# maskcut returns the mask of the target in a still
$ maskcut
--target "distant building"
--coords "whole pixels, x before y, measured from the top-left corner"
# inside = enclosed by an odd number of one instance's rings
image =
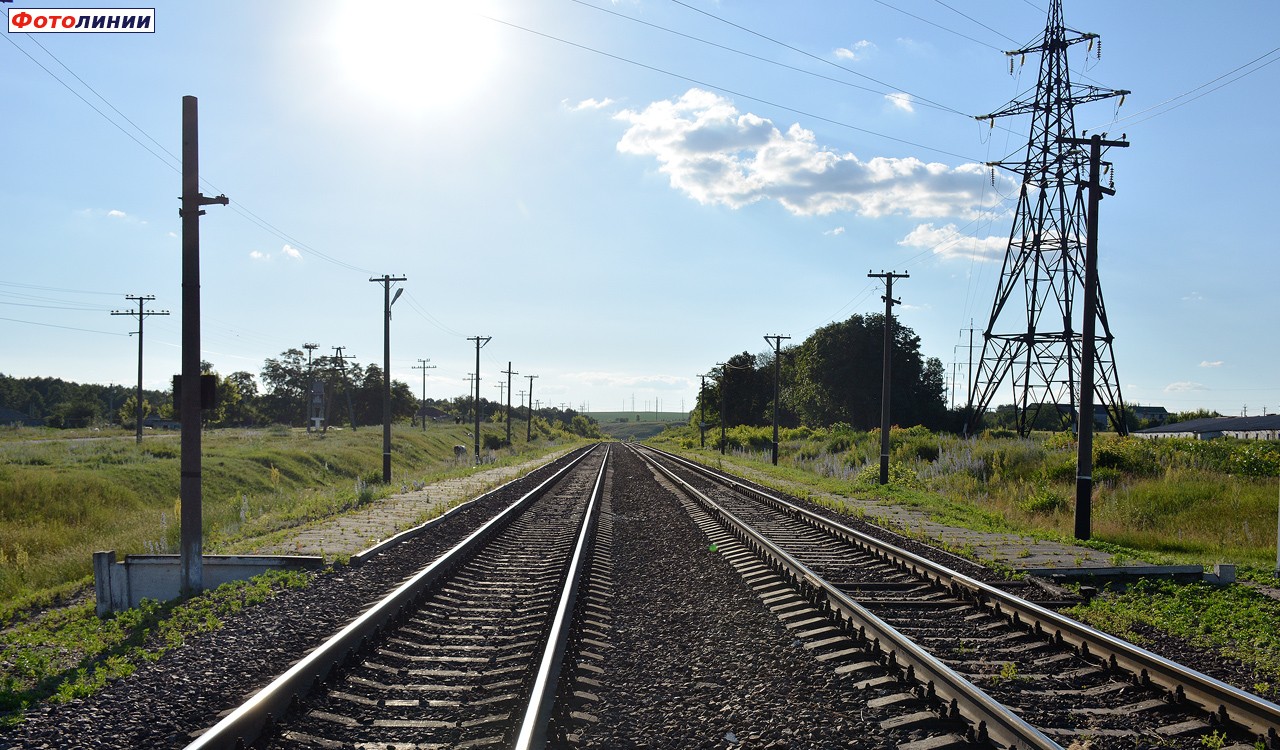
[[[143,426],[146,428],[156,429],[177,430],[181,429],[181,423],[176,420],[163,418],[157,415],[152,414],[143,419]]]
[[[1229,437],[1251,440],[1280,440],[1280,414],[1250,417],[1211,417],[1170,424],[1165,424],[1134,432],[1135,437],[1149,438],[1178,437],[1197,439],[1211,439],[1221,437]]]
[[[0,407],[0,425],[45,426],[45,420],[41,418],[28,417],[25,413],[12,409]]]

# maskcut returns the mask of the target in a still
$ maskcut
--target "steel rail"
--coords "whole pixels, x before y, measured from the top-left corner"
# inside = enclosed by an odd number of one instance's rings
[[[936,695],[945,703],[954,702],[960,713],[973,723],[976,735],[1007,749],[1063,750],[1061,746],[875,615],[732,513],[651,457],[640,454],[648,462],[700,503],[755,552],[771,558],[786,571],[794,583],[820,590],[838,617],[859,626],[887,652],[887,663],[911,668],[918,679],[931,685]]]
[[[1112,667],[1126,670],[1138,677],[1167,689],[1178,698],[1192,701],[1224,723],[1233,722],[1268,740],[1273,746],[1280,741],[1280,706],[1068,617],[870,536],[676,455],[645,446],[646,450],[653,451],[705,476],[785,510],[803,521],[910,569],[916,574],[930,577],[958,594],[966,592],[983,606],[989,606],[995,613],[1074,647],[1083,655],[1096,658]]]
[[[429,586],[453,569],[477,547],[481,545],[594,451],[595,446],[579,455],[400,586],[389,595],[358,617],[323,644],[312,651],[187,746],[184,750],[229,750],[250,746],[276,718],[283,716],[295,700],[309,692],[325,678],[333,668],[346,661],[412,605]]]
[[[556,701],[556,687],[564,656],[573,632],[571,627],[581,581],[596,530],[605,474],[609,459],[609,447],[606,452],[595,482],[568,570],[556,613],[547,637],[528,705],[524,713],[514,746],[515,750],[540,750],[546,747],[548,723]]]

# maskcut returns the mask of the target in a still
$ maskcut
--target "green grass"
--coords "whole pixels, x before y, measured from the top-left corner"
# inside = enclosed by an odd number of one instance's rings
[[[123,554],[174,551],[178,534],[179,442],[176,437],[148,435],[141,447],[127,434],[92,440],[70,439],[58,430],[0,430],[0,650],[0,723],[20,721],[23,709],[41,701],[62,701],[87,695],[180,644],[186,635],[220,627],[222,617],[266,600],[282,587],[306,584],[305,574],[280,574],[224,587],[181,603],[151,603],[101,620],[95,616],[91,587],[92,551],[109,548]],[[281,428],[217,431],[203,435],[202,498],[206,553],[242,552],[401,490],[475,472],[470,453],[462,462],[454,458],[454,445],[472,445],[465,425],[432,426],[425,431],[400,425],[393,428],[393,483],[381,485],[382,430],[331,431],[325,435]],[[542,427],[531,444],[520,439],[510,448],[486,453],[486,468],[515,464],[588,441]],[[486,424],[483,435],[506,433],[503,425]],[[421,522],[446,510],[437,506],[422,513]],[[78,436],[100,438],[101,432]]]
[[[753,469],[763,484],[853,515],[864,515],[860,502],[914,507],[932,521],[957,527],[1074,543],[1109,557],[1115,565],[1134,560],[1171,564],[1237,563],[1239,576],[1256,584],[1221,587],[1167,582],[1145,583],[1126,591],[1107,591],[1071,614],[1100,628],[1141,642],[1136,625],[1149,626],[1250,664],[1267,677],[1256,686],[1240,686],[1275,700],[1280,693],[1280,603],[1260,592],[1260,586],[1280,588],[1275,574],[1280,445],[1237,441],[1147,441],[1101,434],[1096,441],[1091,541],[1074,542],[1075,445],[1068,434],[964,441],[915,428],[891,432],[891,484],[878,486],[879,433],[836,429],[783,431],[778,467],[760,447],[768,432],[762,428],[736,428],[728,432],[730,453],[722,457],[708,435],[708,449],[699,451],[697,429],[668,429],[651,442],[717,467]],[[972,550],[950,550],[972,558]]]
[[[176,552],[179,529],[179,440],[173,436],[149,435],[139,447],[129,435],[103,440],[30,439],[28,430],[0,432],[0,623],[9,621],[25,609],[57,598],[61,590],[91,576],[93,551],[111,549],[124,554]],[[469,461],[457,462],[452,451],[455,444],[471,444],[464,425],[433,426],[425,432],[398,424],[393,431],[393,483],[381,486],[381,429],[331,430],[326,435],[285,429],[214,431],[203,436],[202,507],[206,552],[242,551],[248,540],[343,513],[408,486],[473,471]],[[519,461],[568,443],[568,436],[558,435],[556,443],[545,437],[495,452],[501,462]],[[484,425],[485,434],[501,432],[502,425]]]
[[[182,645],[186,637],[222,627],[222,619],[272,598],[284,589],[305,586],[310,575],[296,572],[272,572],[248,581],[229,583],[187,602],[163,604],[148,600],[140,607],[101,620],[95,615],[93,601],[53,610],[4,630],[0,646],[0,726],[20,721],[22,711],[40,701],[65,702],[92,694],[112,680],[130,675],[142,664],[157,660],[166,652]]]

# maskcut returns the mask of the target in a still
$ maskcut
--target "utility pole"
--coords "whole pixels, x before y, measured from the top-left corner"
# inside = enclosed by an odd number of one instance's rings
[[[719,381],[720,401],[720,424],[721,428],[720,451],[725,456],[727,443],[726,434],[726,419],[725,415],[726,401],[726,383],[728,367],[728,363],[717,363],[717,366],[721,368]]]
[[[391,295],[391,283],[406,281],[406,277],[395,277],[384,274],[383,276],[370,278],[370,282],[383,284],[384,288],[384,361],[383,384],[383,482],[389,485],[391,481],[391,386],[390,363],[390,333],[391,307],[403,292],[403,287],[397,288],[394,299]]]
[[[313,379],[312,356],[314,350],[318,348],[318,344],[312,343],[304,343],[303,348],[307,350],[308,357],[307,364],[307,382],[304,386],[304,402],[305,406],[304,415],[304,422],[308,433],[312,432],[312,383]]]
[[[527,426],[527,432],[526,441],[531,442],[531,428],[534,415],[533,384],[533,380],[540,376],[534,375],[525,375],[529,380],[529,388],[528,392],[529,400],[529,416]]]
[[[436,369],[436,366],[426,364],[432,360],[418,358],[419,364],[412,367],[414,369],[422,369],[422,386],[421,411],[422,430],[425,431],[425,421],[426,417],[425,406],[425,390],[427,371],[429,369]]]
[[[775,467],[778,463],[779,451],[779,438],[778,415],[780,360],[780,344],[782,340],[789,340],[791,336],[773,335],[765,335],[764,338],[767,344],[772,339],[775,348],[774,369],[773,420],[772,463]]]
[[[182,189],[180,216],[182,220],[182,251],[181,396],[179,415],[181,425],[180,462],[180,593],[185,597],[203,591],[202,544],[202,508],[200,320],[199,217],[205,213],[201,207],[213,204],[227,205],[229,201],[225,195],[209,198],[199,192],[198,101],[195,96],[183,96],[182,103]]]
[[[480,383],[481,379],[480,372],[480,351],[492,338],[476,336],[466,339],[470,341],[475,341],[476,351],[475,390],[475,424],[474,439],[475,462],[478,466],[481,462],[480,447]]]
[[[511,444],[511,401],[510,396],[512,391],[511,382],[512,376],[519,373],[512,370],[510,360],[507,368],[503,373],[507,374],[508,378],[506,385],[506,442],[509,447]]]
[[[968,331],[969,335],[968,350],[967,395],[966,406],[966,417],[963,434],[966,439],[969,436],[970,424],[977,424],[972,415],[973,383],[973,336],[974,330],[972,318]]]
[[[156,311],[144,311],[145,302],[155,300],[153,295],[139,296],[126,295],[126,299],[138,302],[138,311],[111,311],[111,315],[136,315],[138,319],[138,375],[136,395],[136,442],[141,445],[143,434],[143,323],[146,316],[161,315],[166,316],[170,314],[168,310]]]
[[[987,163],[1010,170],[1020,187],[1003,265],[974,376],[970,433],[975,432],[1005,379],[1012,380],[1019,435],[1026,437],[1041,407],[1059,404],[1076,404],[1080,361],[1078,320],[1079,296],[1083,287],[1085,202],[1077,186],[1084,178],[1084,161],[1073,141],[1076,106],[1117,97],[1121,106],[1128,92],[1072,82],[1069,67],[1070,47],[1085,43],[1089,52],[1101,43],[1097,34],[1076,32],[1065,25],[1062,0],[1049,0],[1044,33],[1028,46],[1005,53],[1011,60],[1039,54],[1040,68],[1034,94],[1012,102],[997,112],[977,118],[991,122],[1003,116],[1029,116],[1030,130],[1022,159]],[[1098,335],[1095,345],[1095,385],[1118,433],[1128,434],[1111,333],[1100,288],[1096,281]]]
[[[342,378],[346,400],[348,408],[348,416],[352,432],[356,431],[356,423],[350,391],[350,387],[345,368],[345,361],[349,359],[354,359],[354,355],[344,355],[343,352],[345,347],[339,346],[332,347],[335,353],[333,358],[336,362]],[[328,421],[326,418],[325,431],[327,431]]]
[[[879,481],[880,485],[886,485],[889,480],[890,425],[890,392],[891,358],[893,337],[892,332],[892,306],[901,302],[892,298],[893,279],[898,278],[909,278],[909,274],[897,274],[892,271],[887,273],[883,272],[877,274],[869,272],[867,277],[884,279],[886,286],[886,293],[882,298],[885,302],[885,318],[883,364],[882,369],[881,447]]]
[[[700,448],[705,449],[705,432],[706,428],[705,413],[705,382],[708,374],[700,374],[699,376],[701,381],[699,402],[700,404],[700,419],[699,423],[700,433]]]
[[[1089,193],[1086,217],[1086,243],[1084,285],[1084,306],[1082,324],[1082,351],[1080,377],[1080,409],[1078,419],[1078,446],[1075,521],[1075,538],[1087,541],[1091,535],[1092,453],[1094,425],[1094,373],[1096,352],[1095,341],[1099,285],[1097,263],[1098,210],[1103,194],[1114,195],[1116,191],[1099,183],[1102,147],[1129,147],[1128,141],[1107,141],[1097,134],[1087,139],[1059,138],[1057,142],[1078,145],[1088,145],[1090,163],[1087,187]],[[1125,419],[1122,410],[1119,418]]]

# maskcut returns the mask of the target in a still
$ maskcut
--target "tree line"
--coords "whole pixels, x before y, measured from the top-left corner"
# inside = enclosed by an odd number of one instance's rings
[[[321,388],[325,424],[335,427],[382,424],[383,374],[380,366],[330,357],[308,359],[305,351],[293,347],[265,361],[258,377],[246,370],[220,375],[209,362],[202,362],[202,373],[216,377],[216,406],[203,411],[203,424],[208,427],[251,427],[275,424],[305,426],[313,388]],[[136,387],[122,384],[81,384],[48,377],[16,378],[0,374],[0,406],[28,417],[33,424],[64,428],[118,425],[132,430],[136,424]],[[472,395],[421,401],[406,382],[391,380],[391,408],[393,421],[416,421],[424,405],[431,419],[448,419],[470,424],[479,408],[481,422],[500,422],[506,418],[506,405],[482,397],[477,405]],[[535,423],[586,437],[600,436],[594,420],[573,410],[550,407],[537,410]],[[175,420],[177,413],[172,391],[143,390],[143,420]],[[529,407],[512,408],[512,420],[528,421]]]
[[[780,348],[778,418],[781,427],[826,427],[839,423],[864,431],[880,427],[885,315],[881,314],[856,314],[845,320],[820,327],[801,343]],[[934,431],[962,433],[967,415],[964,405],[948,409],[944,366],[939,359],[922,355],[918,335],[895,318],[891,346],[892,361],[890,382],[891,424],[907,427],[920,424]],[[730,356],[709,373],[689,422],[696,426],[704,417],[708,427],[719,428],[722,403],[725,426],[771,426],[774,406],[774,350],[754,354],[746,351]],[[1053,430],[1071,429],[1071,418],[1058,407],[1047,404],[1036,410],[1034,429]],[[1017,409],[1011,404],[990,409],[982,419],[986,428],[1017,430]],[[1131,405],[1127,405],[1125,415],[1130,430],[1151,426],[1136,417]],[[1171,415],[1173,421],[1218,415],[1204,410]]]
[[[778,417],[780,426],[826,426],[842,422],[860,430],[880,426],[881,380],[884,346],[884,318],[883,314],[854,315],[847,320],[818,328],[801,343],[782,347],[778,364]],[[713,370],[699,396],[691,421],[696,426],[705,411],[707,424],[719,425],[722,403],[725,425],[763,426],[772,424],[774,403],[774,350],[756,354],[745,351],[731,356]],[[912,425],[921,424],[934,429],[948,429],[956,416],[947,410],[944,371],[941,361],[921,355],[919,336],[895,319],[892,331],[891,403],[893,424]]]

